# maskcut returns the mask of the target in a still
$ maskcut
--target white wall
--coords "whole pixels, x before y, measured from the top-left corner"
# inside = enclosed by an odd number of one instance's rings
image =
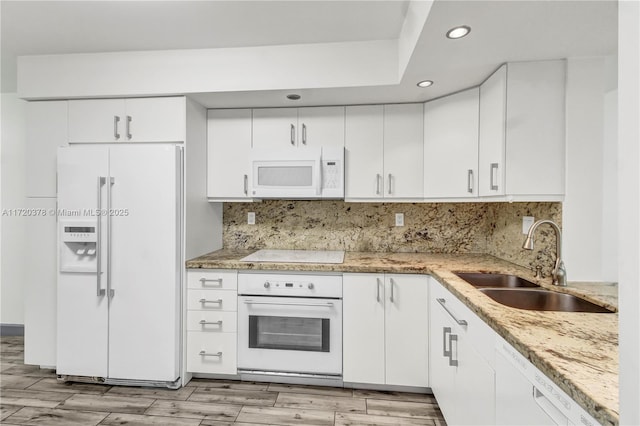
[[[619,203],[619,254],[620,352],[620,425],[640,425],[640,419],[640,332],[640,244],[640,120],[640,39],[640,3],[636,1],[619,1],[619,60],[618,64],[619,100],[618,106],[619,114],[619,153],[618,160],[620,192]]]
[[[563,253],[570,281],[617,281],[617,250],[611,248],[617,247],[617,172],[616,168],[617,138],[615,133],[616,109],[616,75],[609,70],[610,59],[602,57],[570,58],[567,62],[567,110],[566,133],[567,137],[566,194],[563,210]]]
[[[26,252],[24,218],[17,216],[4,215],[10,209],[25,208],[26,186],[25,166],[26,136],[26,102],[19,99],[15,93],[1,93],[1,142],[0,146],[1,154],[1,194],[3,214],[1,218],[1,245],[0,294],[1,298],[0,324],[23,324],[24,320],[23,297],[23,285],[25,278],[25,271],[24,258]]]

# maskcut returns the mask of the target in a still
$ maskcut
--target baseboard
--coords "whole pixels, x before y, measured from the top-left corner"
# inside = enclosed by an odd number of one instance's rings
[[[20,324],[0,324],[0,336],[24,336],[24,325]]]

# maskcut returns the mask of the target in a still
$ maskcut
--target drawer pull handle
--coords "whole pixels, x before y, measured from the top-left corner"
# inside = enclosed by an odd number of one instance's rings
[[[198,301],[203,304],[208,303],[214,303],[219,304],[221,305],[223,301],[222,299],[212,300],[208,300],[203,298]]]
[[[206,325],[217,325],[221,327],[223,323],[223,321],[221,320],[213,322],[207,322],[206,320],[202,320],[198,322],[203,326]]]
[[[464,326],[468,325],[467,321],[465,320],[461,320],[457,319],[453,313],[446,307],[445,303],[445,299],[441,298],[437,298],[436,300],[451,317],[455,320],[458,325],[464,325]]]
[[[212,353],[207,353],[206,351],[202,350],[199,353],[200,356],[207,356],[220,357],[222,356],[222,352]]]
[[[203,277],[199,280],[202,286],[206,286],[207,284],[205,283],[209,282],[214,283],[218,283],[218,284],[214,286],[219,287],[223,286],[222,285],[222,278],[212,279],[207,279]]]

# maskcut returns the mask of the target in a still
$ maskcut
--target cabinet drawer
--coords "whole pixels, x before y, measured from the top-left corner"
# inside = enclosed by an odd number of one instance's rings
[[[187,333],[187,371],[194,373],[237,374],[237,333],[226,333],[214,334],[196,331]]]
[[[196,331],[206,333],[219,333],[228,332],[235,333],[237,330],[237,312],[214,312],[198,310],[199,311],[187,311],[187,331]]]
[[[190,310],[217,311],[237,311],[237,291],[221,290],[189,290],[187,297],[187,309]]]
[[[188,288],[199,289],[226,289],[233,290],[237,289],[237,271],[206,270],[188,270],[187,277]]]

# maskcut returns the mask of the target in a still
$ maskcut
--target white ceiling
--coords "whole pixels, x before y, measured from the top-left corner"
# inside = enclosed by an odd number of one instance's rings
[[[15,91],[15,55],[234,47],[398,39],[408,7],[408,1],[115,1],[1,1],[2,91]],[[592,0],[482,1],[436,0],[400,85],[368,87],[340,87],[314,90],[295,88],[304,98],[295,105],[311,105],[422,101],[477,85],[503,62],[617,54],[617,2]],[[271,91],[198,94],[194,97],[208,107],[275,106],[292,105],[283,96],[290,91]],[[462,40],[448,40],[443,35],[450,27],[462,24],[472,26],[472,33]],[[429,89],[417,89],[416,82],[427,77],[436,83]]]

